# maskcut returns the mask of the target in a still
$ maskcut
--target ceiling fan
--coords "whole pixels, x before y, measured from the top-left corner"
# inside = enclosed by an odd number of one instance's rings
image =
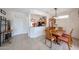
[[[58,19],[70,18],[69,17],[69,15],[57,16],[57,12],[58,8],[54,8],[55,12],[55,17],[53,18]]]

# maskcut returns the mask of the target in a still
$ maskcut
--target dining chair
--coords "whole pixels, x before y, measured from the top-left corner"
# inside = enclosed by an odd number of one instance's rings
[[[50,40],[50,48],[52,48],[52,43],[56,38],[56,37],[52,35],[52,33],[53,29],[46,29],[45,32],[45,45],[48,39],[49,42]]]
[[[69,34],[63,34],[62,36],[58,37],[59,40],[64,42],[67,43],[69,51],[71,49],[73,41],[72,39],[72,35],[73,29],[72,29]]]

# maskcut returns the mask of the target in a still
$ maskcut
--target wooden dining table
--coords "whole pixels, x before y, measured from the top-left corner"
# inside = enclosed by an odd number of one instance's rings
[[[55,42],[60,45],[58,37],[62,36],[65,32],[64,30],[57,30],[53,32],[52,31],[52,35],[56,37]]]

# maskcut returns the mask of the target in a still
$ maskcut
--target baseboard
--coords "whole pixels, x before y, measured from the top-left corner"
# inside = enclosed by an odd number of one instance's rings
[[[27,33],[18,33],[20,34],[15,34],[11,36],[13,37],[18,35],[29,34]]]

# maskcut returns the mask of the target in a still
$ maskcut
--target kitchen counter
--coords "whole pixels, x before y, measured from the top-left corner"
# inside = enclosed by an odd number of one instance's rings
[[[39,27],[31,27],[29,33],[29,37],[34,38],[38,37],[42,35],[44,35],[45,26],[41,26]]]

